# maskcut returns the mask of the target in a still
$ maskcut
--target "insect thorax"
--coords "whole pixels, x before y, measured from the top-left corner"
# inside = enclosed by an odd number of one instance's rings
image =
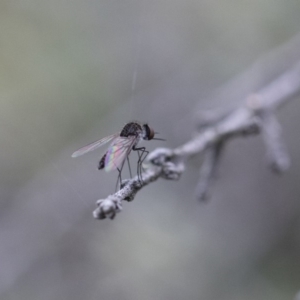
[[[142,129],[141,125],[135,122],[130,122],[125,125],[120,134],[121,137],[135,136],[139,135],[142,131]]]

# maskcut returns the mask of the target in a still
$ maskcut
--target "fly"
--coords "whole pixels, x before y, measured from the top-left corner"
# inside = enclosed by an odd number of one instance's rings
[[[142,164],[147,156],[149,152],[145,147],[137,147],[138,143],[142,140],[165,140],[160,138],[154,138],[156,132],[146,124],[141,124],[137,122],[128,122],[123,128],[120,133],[110,135],[81,148],[73,153],[71,157],[77,157],[94,150],[111,141],[111,143],[107,150],[100,160],[98,166],[99,170],[103,169],[106,171],[118,170],[119,174],[117,183],[122,182],[121,175],[122,170],[126,159],[127,159],[129,168],[130,175],[132,178],[131,171],[129,160],[129,155],[131,151],[137,151],[138,155],[137,170],[137,174],[140,181],[141,181],[142,168]]]

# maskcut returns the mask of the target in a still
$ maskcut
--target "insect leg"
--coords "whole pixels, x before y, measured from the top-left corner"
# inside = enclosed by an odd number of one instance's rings
[[[138,155],[137,168],[137,174],[140,185],[142,183],[141,178],[141,174],[140,163],[141,155],[139,150],[137,150]]]
[[[143,170],[143,166],[142,165],[149,153],[149,150],[148,152],[145,148],[142,154],[142,155],[145,154],[145,155],[141,160],[141,167]]]
[[[131,165],[130,167],[129,154],[127,157],[128,166],[129,170],[130,178],[132,178]]]
[[[118,173],[119,173],[116,185],[116,190],[115,188],[116,192],[118,187],[118,181],[119,183],[120,189],[122,185],[122,176],[121,174],[124,166],[125,160],[124,160],[121,166],[121,168],[117,168]]]
[[[149,152],[150,151],[147,151],[145,147],[138,147],[140,148],[133,147],[132,150],[138,152],[138,157],[137,168],[137,172],[138,178],[140,183],[142,183],[142,164],[145,159],[147,156]],[[139,149],[142,153],[140,155]],[[143,158],[144,153],[146,153],[146,154]]]
[[[119,184],[119,181],[121,186],[122,179],[121,175],[122,169],[117,168],[118,174],[118,176],[116,184],[115,190],[117,193],[118,187],[118,182]]]
[[[142,153],[140,157],[140,163],[139,161],[140,170],[141,180],[142,178],[142,172],[144,171],[143,164],[144,161],[149,153],[150,152],[145,149],[141,150],[142,152]]]

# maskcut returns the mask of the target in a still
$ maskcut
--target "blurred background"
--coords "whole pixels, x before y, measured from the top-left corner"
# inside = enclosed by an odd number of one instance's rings
[[[226,149],[210,201],[206,203],[197,203],[194,193],[202,157],[195,157],[188,163],[186,172],[178,183],[160,180],[142,190],[133,203],[124,203],[123,212],[114,220],[95,221],[92,216],[96,200],[114,192],[117,173],[98,172],[97,165],[103,151],[99,150],[77,159],[71,159],[71,153],[81,146],[117,131],[129,120],[148,122],[168,142],[152,141],[146,146],[150,150],[163,146],[173,148],[187,141],[193,133],[195,113],[206,109],[227,109],[242,105],[244,97],[270,82],[300,59],[300,5],[299,1],[173,0],[150,1],[146,0],[97,0],[73,1],[1,0],[0,5],[0,187],[0,299],[18,300],[35,299],[100,299],[113,300],[188,299],[221,300],[242,299],[293,299],[300,288],[300,215],[299,95],[278,113],[292,161],[291,169],[282,176],[273,175],[265,165],[265,150],[260,137],[233,140]]]

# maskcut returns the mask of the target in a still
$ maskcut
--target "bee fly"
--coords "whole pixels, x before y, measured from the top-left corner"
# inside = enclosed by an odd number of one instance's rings
[[[145,147],[137,147],[138,143],[142,140],[165,140],[158,138],[154,138],[156,132],[146,124],[141,124],[137,122],[128,122],[123,128],[120,133],[113,134],[103,138],[84,147],[76,151],[72,155],[72,157],[77,157],[94,150],[111,141],[112,141],[109,147],[99,162],[98,167],[99,170],[104,169],[107,171],[118,170],[119,174],[117,183],[122,182],[121,175],[122,170],[126,159],[127,159],[129,168],[130,175],[132,178],[131,171],[129,160],[129,155],[131,151],[137,151],[138,155],[137,169],[137,173],[139,180],[142,180],[142,164],[149,152]]]

